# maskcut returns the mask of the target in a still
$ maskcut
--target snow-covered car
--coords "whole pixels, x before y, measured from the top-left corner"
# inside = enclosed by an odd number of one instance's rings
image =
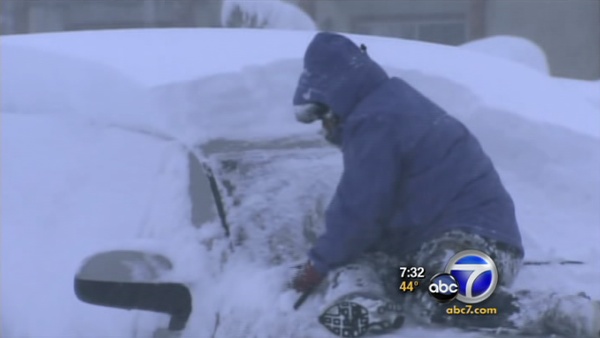
[[[323,230],[322,217],[325,205],[330,197],[341,168],[335,161],[339,153],[322,139],[314,138],[283,138],[259,142],[219,139],[202,144],[188,152],[189,193],[191,204],[191,222],[196,228],[212,223],[219,223],[225,238],[229,239],[229,249],[240,255],[274,266],[302,259],[311,244]],[[84,261],[75,278],[75,292],[80,300],[93,304],[125,309],[137,309],[169,314],[171,319],[167,328],[157,328],[154,336],[172,336],[185,328],[192,310],[192,295],[183,281],[169,279],[168,275],[173,266],[170,258],[149,250],[129,250],[121,248],[95,254]],[[298,175],[312,177],[312,180],[297,180]],[[207,244],[206,249],[211,250],[211,246]]]

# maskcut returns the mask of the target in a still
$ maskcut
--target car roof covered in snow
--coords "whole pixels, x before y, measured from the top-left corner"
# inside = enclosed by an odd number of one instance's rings
[[[194,28],[190,29],[138,29],[72,32],[8,36],[2,38],[3,62],[2,82],[12,84],[3,88],[2,109],[21,111],[46,109],[68,109],[74,105],[70,97],[79,97],[88,110],[95,109],[100,114],[106,114],[107,108],[114,112],[115,105],[126,110],[140,109],[136,98],[144,94],[137,92],[143,88],[190,81],[219,74],[236,73],[246,78],[244,72],[250,68],[263,66],[282,60],[300,60],[315,32],[253,29],[232,29]],[[549,76],[521,64],[458,47],[402,39],[346,34],[355,41],[367,45],[370,55],[385,67],[400,69],[405,72],[418,72],[421,77],[437,77],[468,89],[478,103],[487,107],[513,112],[532,120],[560,125],[594,137],[600,137],[598,110],[582,95]],[[44,79],[49,79],[52,87],[61,88],[71,94],[65,98],[50,90]],[[103,89],[102,96],[95,90],[91,96],[86,90],[99,80]],[[18,80],[30,73],[37,73],[35,84]],[[72,72],[73,67],[85,71],[86,76],[82,76]],[[99,76],[89,75],[95,68]],[[33,96],[38,96],[39,100],[29,100]],[[147,121],[149,114],[142,114]],[[422,89],[428,94],[427,86]],[[542,100],[539,93],[544,93]]]

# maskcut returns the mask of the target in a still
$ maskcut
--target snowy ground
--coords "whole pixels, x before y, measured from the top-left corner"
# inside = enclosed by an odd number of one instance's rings
[[[2,37],[1,194],[2,256],[1,312],[3,337],[146,337],[156,327],[166,324],[164,316],[94,307],[75,300],[71,281],[80,261],[93,252],[122,245],[162,250],[175,260],[178,279],[189,281],[195,296],[194,312],[185,337],[211,337],[217,313],[221,321],[214,337],[326,336],[315,323],[314,313],[320,304],[315,296],[297,313],[290,310],[295,294],[284,287],[288,263],[269,267],[267,260],[250,256],[243,250],[227,254],[227,262],[222,265],[226,244],[216,223],[195,229],[189,220],[190,207],[187,195],[187,168],[185,146],[220,137],[257,140],[290,135],[314,135],[314,128],[294,124],[289,105],[305,47],[312,33],[214,30],[133,30],[127,31]],[[392,74],[402,76],[466,123],[482,140],[515,198],[523,230],[528,259],[579,259],[590,263],[576,268],[533,268],[523,271],[515,287],[550,289],[572,292],[585,291],[599,299],[600,293],[590,282],[600,278],[600,249],[595,245],[600,237],[600,130],[599,83],[556,79],[516,63],[457,48],[372,37],[357,37]],[[270,224],[302,218],[294,213],[290,201],[314,184],[314,175],[299,175],[302,163],[291,160],[268,167],[279,174],[261,177],[266,183],[250,185],[247,204],[259,209],[267,203],[280,202],[279,208],[265,208],[265,223],[237,214],[236,224],[251,231],[251,238],[262,245],[273,229],[281,229],[281,224]],[[334,185],[339,158],[332,154],[313,162],[328,168],[327,184]],[[454,333],[409,327],[403,329],[407,336],[449,336]],[[131,129],[153,130],[179,141],[157,138]],[[270,188],[281,194],[277,199],[266,198]],[[212,250],[206,247],[213,237]]]

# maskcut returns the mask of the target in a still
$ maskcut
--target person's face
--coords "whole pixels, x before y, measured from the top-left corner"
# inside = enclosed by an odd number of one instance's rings
[[[329,110],[327,106],[322,104],[316,103],[310,103],[306,104],[300,105],[294,107],[294,113],[297,121],[308,124],[312,123],[324,117]]]
[[[339,137],[340,133],[339,128],[339,121],[335,114],[325,105],[317,103],[311,103],[304,105],[295,107],[295,116],[298,121],[304,123],[312,123],[318,120],[321,122],[321,129],[319,133],[328,141],[338,147],[340,142]]]
[[[334,145],[339,146],[340,141],[339,138],[340,131],[339,130],[339,121],[337,117],[329,110],[321,119],[321,131],[320,133],[326,140]]]

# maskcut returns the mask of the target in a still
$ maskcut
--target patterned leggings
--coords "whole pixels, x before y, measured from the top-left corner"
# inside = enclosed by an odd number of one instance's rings
[[[407,316],[412,316],[414,320],[422,324],[431,325],[439,324],[449,326],[467,328],[522,328],[513,318],[523,318],[517,298],[527,298],[526,295],[517,295],[510,293],[507,289],[513,282],[520,269],[522,261],[518,253],[503,245],[473,234],[455,230],[446,233],[424,244],[415,252],[402,259],[379,253],[369,254],[358,261],[335,270],[329,277],[329,285],[325,298],[326,303],[334,301],[350,289],[383,296],[401,304]],[[438,303],[427,291],[428,280],[435,274],[444,271],[446,264],[453,255],[468,249],[480,250],[490,256],[495,263],[499,274],[498,286],[491,297],[475,306],[498,309],[498,315],[447,315],[446,308],[454,306],[464,306],[455,302],[447,304]],[[414,292],[400,292],[399,287],[401,282],[399,266],[421,267],[425,269],[426,279],[422,281],[423,285],[416,288]]]
[[[516,251],[511,250],[505,246],[476,235],[458,231],[450,231],[431,241],[425,243],[415,252],[404,259],[395,259],[386,255],[378,254],[371,258],[373,266],[382,279],[387,295],[399,300],[403,304],[405,309],[409,309],[416,320],[424,324],[442,324],[460,327],[474,326],[483,327],[496,327],[500,324],[507,325],[507,317],[518,310],[513,304],[515,297],[505,290],[512,285],[521,267],[522,260]],[[491,297],[477,305],[477,307],[491,307],[498,308],[499,315],[489,316],[483,315],[479,316],[447,315],[446,309],[458,304],[454,302],[450,304],[439,304],[427,291],[428,279],[435,274],[444,271],[446,263],[457,253],[471,249],[479,250],[489,255],[496,265],[499,277],[497,289]],[[421,267],[425,268],[426,280],[421,281],[424,285],[418,288],[412,293],[401,292],[398,288],[401,282],[398,266]]]

